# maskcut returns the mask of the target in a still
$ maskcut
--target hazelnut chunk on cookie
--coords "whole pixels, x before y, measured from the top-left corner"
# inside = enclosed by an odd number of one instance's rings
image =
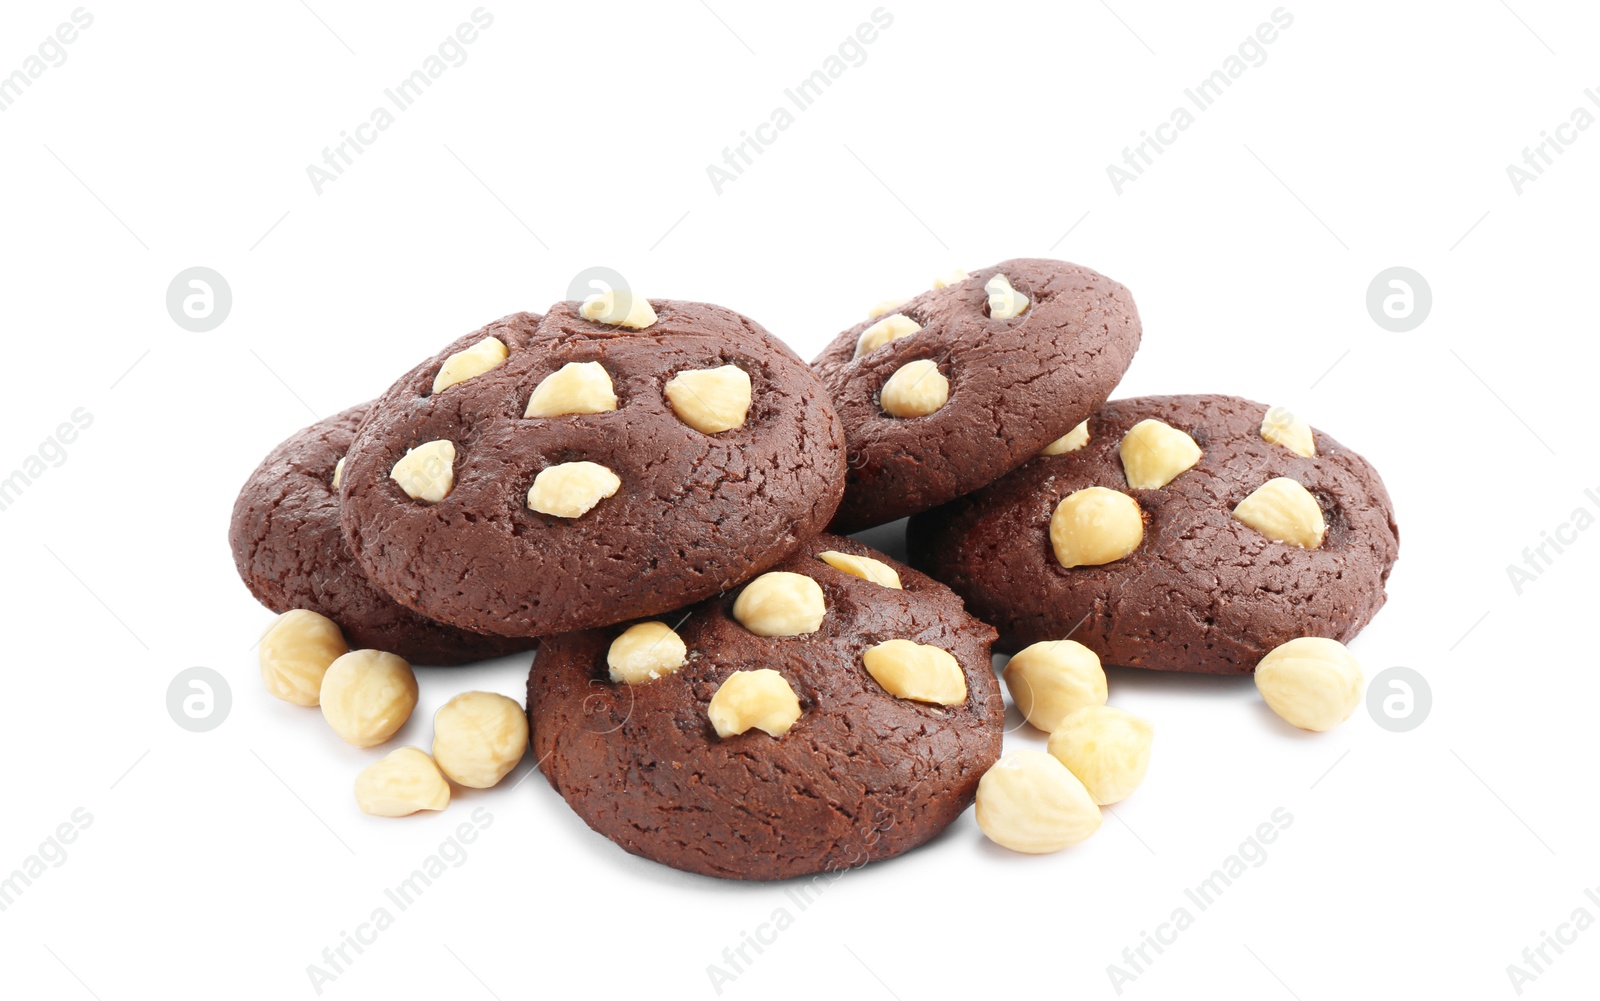
[[[885,413],[897,418],[911,418],[928,416],[942,408],[949,400],[949,379],[939,371],[938,363],[931,359],[919,359],[903,365],[893,373],[884,385],[880,394],[880,405]]]
[[[494,336],[488,336],[469,347],[450,355],[441,366],[432,386],[432,392],[436,394],[449,388],[490,371],[504,364],[509,354],[506,344]]]
[[[586,460],[553,465],[539,472],[527,494],[527,507],[532,510],[556,517],[571,519],[582,517],[605,499],[615,495],[621,486],[621,480],[613,471],[602,465]]]
[[[782,737],[802,715],[799,700],[789,682],[776,670],[764,669],[736,671],[718,687],[707,708],[707,714],[718,736],[724,738],[740,735],[753,728],[762,730],[774,737]]]
[[[862,656],[864,667],[884,689],[897,697],[943,705],[955,705],[965,701],[967,694],[965,675],[956,659],[947,651],[939,647],[903,639],[891,639],[867,649]]]
[[[592,414],[615,411],[619,403],[609,374],[599,362],[574,362],[566,364],[540,381],[531,395],[523,416],[530,418],[540,418]]]
[[[1058,503],[1051,518],[1049,530],[1051,544],[1057,560],[1063,568],[1102,565],[1120,560],[1135,552],[1143,538],[1143,516],[1137,502],[1129,495],[1108,488],[1095,486],[1075,491]]]
[[[455,443],[448,440],[434,440],[410,449],[392,468],[390,477],[412,499],[432,504],[444,500],[454,488]]]
[[[1274,541],[1307,549],[1320,548],[1326,532],[1326,521],[1320,506],[1314,496],[1299,482],[1289,477],[1275,477],[1260,486],[1234,508],[1233,517]]]
[[[685,424],[705,434],[716,434],[741,427],[745,424],[752,400],[752,384],[748,373],[734,364],[709,369],[689,370],[678,372],[665,386],[665,394],[674,411]]]

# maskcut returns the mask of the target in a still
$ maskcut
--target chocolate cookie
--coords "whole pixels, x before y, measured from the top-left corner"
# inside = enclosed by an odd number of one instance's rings
[[[1040,456],[978,493],[912,519],[907,540],[912,562],[960,592],[975,614],[999,628],[1001,648],[1013,651],[1035,641],[1074,638],[1092,649],[1108,664],[1176,671],[1248,675],[1267,652],[1294,637],[1315,636],[1349,641],[1386,602],[1385,583],[1398,554],[1398,532],[1389,496],[1377,472],[1362,457],[1283,410],[1224,395],[1186,395],[1114,400],[1087,422],[1087,441],[1072,451]]]
[[[855,531],[934,507],[983,486],[1022,464],[1103,405],[1129,365],[1141,339],[1141,325],[1132,296],[1124,286],[1085,267],[1047,259],[1014,259],[921,294],[841,333],[812,363],[833,397],[846,431],[850,457],[846,494],[831,530]]]
[[[230,525],[230,544],[241,579],[261,603],[277,613],[299,608],[313,610],[337,622],[351,649],[373,648],[393,653],[417,664],[452,665],[519,652],[535,645],[527,640],[473,634],[433,622],[394,602],[387,594],[368,581],[346,546],[339,525],[339,499],[332,481],[370,404],[354,407],[301,430],[276,447],[246,481],[236,501]]]
[[[898,855],[935,837],[972,802],[978,780],[1000,754],[1005,709],[989,659],[994,630],[969,616],[948,588],[849,539],[823,535],[736,595],[722,596],[658,623],[577,633],[548,639],[535,659],[528,688],[533,747],[547,780],[591,827],[630,852],[680,869],[726,878],[777,879],[843,869]]]
[[[718,593],[777,563],[828,523],[843,491],[843,434],[823,387],[801,360],[749,318],[715,305],[639,298],[619,323],[588,319],[589,304],[559,303],[543,318],[516,313],[465,336],[400,379],[375,405],[351,449],[342,482],[345,536],[370,577],[403,604],[440,621],[476,631],[536,637],[672,610]]]

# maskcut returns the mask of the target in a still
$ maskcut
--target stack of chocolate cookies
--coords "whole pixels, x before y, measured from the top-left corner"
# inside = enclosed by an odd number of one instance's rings
[[[265,606],[326,614],[352,643],[443,666],[539,647],[526,687],[537,767],[589,825],[627,850],[688,871],[762,880],[833,871],[900,854],[934,837],[972,803],[980,778],[1000,757],[1005,708],[990,653],[1073,636],[1110,664],[1178,671],[1247,674],[1274,647],[1298,636],[1350,639],[1379,609],[1398,544],[1391,505],[1376,472],[1359,456],[1285,412],[1225,395],[1108,400],[1140,346],[1141,324],[1129,290],[1090,269],[1054,260],[1020,259],[944,279],[911,300],[880,305],[807,364],[755,321],[717,305],[633,297],[625,290],[506,317],[449,344],[372,401],[300,431],[272,452],[245,484],[234,510],[230,540],[241,578]],[[908,516],[911,568],[844,536]]]

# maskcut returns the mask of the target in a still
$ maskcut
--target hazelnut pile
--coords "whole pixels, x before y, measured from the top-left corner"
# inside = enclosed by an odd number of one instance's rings
[[[269,694],[301,706],[319,706],[327,723],[340,738],[359,749],[387,743],[409,720],[418,702],[418,685],[410,663],[397,655],[375,650],[350,651],[338,626],[324,615],[298,608],[280,615],[263,635],[259,649],[260,672]],[[523,758],[529,739],[527,718],[517,701],[496,693],[469,691],[452,698],[435,715],[432,754],[415,747],[399,747],[360,772],[353,787],[359,809],[374,816],[400,817],[424,810],[443,810],[450,801],[451,783],[468,788],[489,788],[500,782]]]

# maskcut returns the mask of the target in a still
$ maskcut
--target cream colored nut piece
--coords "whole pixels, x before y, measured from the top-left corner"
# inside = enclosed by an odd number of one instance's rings
[[[336,463],[332,477],[331,484],[331,488],[336,491],[339,489],[342,478],[342,474],[346,461],[346,457],[341,456]]]
[[[572,519],[581,517],[598,505],[601,500],[611,497],[620,489],[621,480],[613,471],[602,465],[584,460],[553,465],[538,473],[527,495],[527,508],[551,516]]]
[[[448,440],[434,440],[422,444],[408,451],[392,468],[390,476],[409,497],[429,503],[437,503],[445,499],[453,488],[453,467],[456,456],[455,444]]]
[[[1051,853],[1085,840],[1098,830],[1103,816],[1081,781],[1049,753],[1031,749],[1007,751],[981,778],[976,793],[976,819],[981,830],[992,841],[1014,851],[1033,854]]]
[[[818,558],[838,570],[883,586],[894,589],[903,589],[898,574],[893,568],[878,560],[868,557],[853,555],[835,551],[825,551],[818,554]]]
[[[398,748],[360,772],[355,783],[355,794],[358,805],[365,814],[386,817],[400,817],[424,810],[439,811],[445,809],[450,799],[450,788],[433,759],[418,747],[406,746]]]
[[[1055,730],[1068,715],[1086,706],[1106,704],[1107,696],[1107,679],[1099,658],[1093,651],[1075,640],[1036,642],[1013,655],[1003,671],[1003,677],[1013,702],[1031,725],[1047,733]]]
[[[687,646],[674,630],[663,622],[652,621],[639,623],[628,628],[611,643],[607,655],[610,680],[615,683],[639,684],[674,673],[683,667],[687,658]]]
[[[932,288],[936,290],[952,286],[967,280],[969,277],[968,273],[960,269],[954,269],[943,274],[935,276],[932,283]]]
[[[509,353],[507,346],[496,337],[489,336],[468,347],[449,356],[442,365],[433,382],[432,392],[436,394],[455,385],[492,370],[505,363]]]
[[[531,395],[524,414],[528,418],[544,418],[568,415],[594,414],[615,411],[619,406],[611,378],[600,362],[570,362],[545,377],[536,387]]]
[[[1258,663],[1255,673],[1256,685],[1270,708],[1279,716],[1298,728],[1314,731],[1330,730],[1348,718],[1361,701],[1364,678],[1359,663],[1343,644],[1333,639],[1303,636],[1278,646]]]
[[[1029,298],[1013,288],[1005,275],[997,274],[987,281],[984,288],[988,294],[988,302],[991,319],[1003,320],[1013,318],[1023,313],[1030,304]]]
[[[522,760],[528,744],[529,730],[527,715],[516,701],[501,694],[479,691],[469,691],[456,696],[439,709],[434,718],[433,758],[439,768],[451,781],[468,788],[488,788],[494,786]]]
[[[259,662],[262,679],[269,693],[278,698],[301,706],[314,706],[318,704],[323,677],[332,663],[349,651],[338,625],[323,615],[307,609],[293,609],[279,616],[263,635],[259,645]]]
[[[665,394],[680,420],[691,428],[706,434],[715,434],[744,426],[752,399],[751,380],[747,372],[732,364],[713,368],[678,372],[665,386]]]
[[[1312,429],[1305,421],[1284,407],[1275,406],[1268,409],[1264,417],[1260,432],[1263,439],[1270,443],[1279,445],[1303,457],[1313,457],[1316,453]]]
[[[418,684],[409,663],[396,655],[375,650],[356,650],[337,658],[323,675],[319,699],[324,718],[342,739],[356,747],[372,747],[386,742],[406,723],[418,702]]]
[[[910,300],[900,299],[881,300],[869,308],[867,319],[876,319],[885,314],[893,312]]]
[[[1052,515],[1049,532],[1053,551],[1059,563],[1066,568],[1110,563],[1126,557],[1137,549],[1143,538],[1143,518],[1137,502],[1129,495],[1103,487],[1087,487],[1074,492],[1059,502]]]
[[[918,323],[903,314],[895,313],[879,320],[865,329],[858,339],[855,356],[859,357],[895,340],[918,333],[922,328]]]
[[[1326,532],[1325,516],[1315,498],[1299,481],[1286,477],[1276,477],[1265,482],[1235,507],[1233,517],[1271,539],[1298,547],[1312,549],[1320,547]]]
[[[862,655],[865,668],[883,688],[899,698],[944,705],[956,705],[966,701],[967,689],[965,675],[955,657],[941,648],[904,639],[891,639],[866,650]]]
[[[794,636],[812,633],[819,629],[826,614],[826,602],[821,588],[814,579],[802,574],[774,570],[758,576],[746,586],[734,603],[732,614],[736,621],[754,634],[770,637]]]
[[[635,295],[626,290],[608,290],[587,297],[579,309],[580,315],[586,319],[606,324],[639,329],[647,328],[657,321],[657,316],[648,300],[644,296]]]
[[[1145,419],[1134,425],[1124,436],[1118,447],[1128,485],[1135,489],[1158,489],[1164,487],[1179,475],[1194,466],[1201,457],[1201,449],[1190,435],[1159,420]]]
[[[1055,455],[1067,453],[1081,449],[1089,442],[1088,420],[1086,418],[1066,434],[1052,442],[1043,449],[1041,455]]]
[[[1067,716],[1050,736],[1048,752],[1069,769],[1084,785],[1094,802],[1102,806],[1117,803],[1132,793],[1143,781],[1148,766],[1154,729],[1148,721],[1120,709],[1103,705],[1087,705]]]
[[[777,671],[769,669],[735,671],[719,687],[708,704],[707,714],[719,737],[726,738],[741,734],[752,728],[761,729],[775,738],[784,735],[800,717],[801,711],[798,698],[789,682]]]
[[[880,405],[885,412],[896,418],[912,418],[930,415],[944,406],[949,396],[949,380],[938,369],[937,363],[931,359],[920,359],[905,364],[895,371],[885,383],[880,394]]]

